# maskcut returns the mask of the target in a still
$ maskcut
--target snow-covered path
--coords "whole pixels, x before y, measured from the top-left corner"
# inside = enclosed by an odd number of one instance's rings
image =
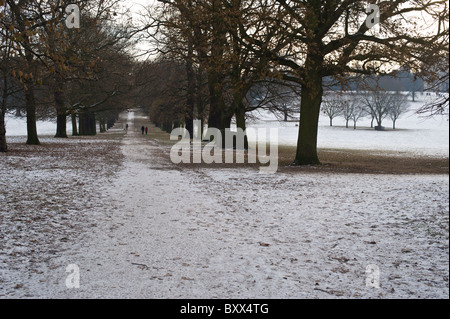
[[[449,185],[448,176],[404,176],[312,173],[260,175],[257,170],[242,168],[213,168],[181,169],[159,155],[167,149],[142,136],[134,126],[134,115],[130,112],[128,133],[123,139],[121,149],[125,157],[122,168],[110,183],[103,185],[98,200],[105,207],[91,212],[97,227],[91,227],[81,242],[69,243],[64,253],[53,258],[39,278],[46,277],[27,290],[30,296],[49,298],[448,298],[449,249],[448,245]],[[66,266],[74,263],[80,268],[80,289],[66,288]],[[372,264],[380,270],[380,288],[367,287],[366,268]]]
[[[448,178],[436,176],[341,175],[337,174],[259,175],[257,171],[241,169],[206,169],[182,171],[157,155],[161,147],[142,137],[132,127],[123,142],[122,150],[126,158],[123,168],[112,186],[106,188],[106,195],[112,199],[112,210],[106,213],[87,250],[80,250],[80,259],[73,261],[81,268],[81,287],[77,290],[63,290],[61,297],[142,298],[331,298],[335,297],[378,298],[431,298],[448,297]],[[370,264],[379,267],[381,289],[366,287],[366,269]]]

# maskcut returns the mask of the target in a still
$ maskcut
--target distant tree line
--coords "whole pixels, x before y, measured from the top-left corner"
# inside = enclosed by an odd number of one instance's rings
[[[360,119],[368,117],[371,119],[371,128],[378,130],[384,130],[383,123],[384,119],[389,118],[392,120],[394,131],[396,128],[396,123],[400,116],[407,112],[410,106],[409,96],[413,94],[411,92],[389,91],[381,86],[382,78],[371,79],[371,81],[365,81],[367,85],[361,85],[361,83],[357,86],[355,91],[337,91],[331,90],[325,92],[321,110],[330,119],[330,126],[333,126],[333,120],[338,117],[342,117],[346,123],[346,128],[349,128],[349,122],[353,122],[353,128],[357,129],[357,123]]]

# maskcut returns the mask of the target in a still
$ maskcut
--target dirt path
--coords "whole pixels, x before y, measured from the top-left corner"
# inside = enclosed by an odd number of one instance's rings
[[[129,113],[130,128],[121,145],[124,160],[120,170],[109,183],[103,185],[98,200],[104,206],[91,211],[96,226],[87,229],[83,239],[76,243],[68,243],[65,252],[52,258],[41,272],[40,281],[28,290],[28,296],[66,298],[448,298],[448,185],[448,176],[403,176],[318,173],[259,175],[257,170],[242,168],[215,169],[211,168],[181,169],[160,156],[168,148],[142,136],[135,124],[146,120]],[[67,289],[65,280],[68,275],[65,271],[68,264],[76,264],[80,270],[80,289]],[[380,288],[367,287],[366,267],[376,265],[380,271]]]

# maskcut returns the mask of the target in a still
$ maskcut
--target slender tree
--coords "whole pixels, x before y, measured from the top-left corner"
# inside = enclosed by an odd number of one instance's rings
[[[396,127],[396,122],[404,113],[408,111],[409,107],[409,104],[406,96],[399,92],[394,92],[396,93],[391,93],[390,101],[389,116],[393,123],[393,128],[395,131]]]
[[[322,107],[321,108],[323,113],[328,116],[330,125],[332,128],[333,124],[333,119],[342,114],[342,103],[338,100],[340,100],[338,94],[333,93],[329,93],[327,94],[326,94],[322,103]]]

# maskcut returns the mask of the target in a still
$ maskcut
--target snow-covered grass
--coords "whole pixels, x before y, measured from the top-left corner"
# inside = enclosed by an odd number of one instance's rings
[[[27,130],[26,117],[18,117],[7,115],[6,118],[6,125],[7,137],[18,136],[26,136]],[[38,135],[49,136],[55,135],[56,131],[56,122],[47,120],[48,121],[37,121],[37,129]],[[71,123],[69,120],[67,126],[67,133],[71,135],[72,131]]]
[[[0,298],[10,297],[14,291],[20,291],[20,297],[27,297],[32,276],[45,273],[42,267],[46,268],[52,259],[63,253],[62,243],[68,243],[74,247],[77,240],[84,237],[89,228],[94,227],[95,221],[91,215],[93,210],[102,205],[100,187],[111,179],[121,162],[121,154],[118,148],[119,142],[110,138],[57,140],[50,138],[41,138],[42,146],[25,146],[26,137],[15,137],[10,140],[12,144],[8,154],[0,154]],[[40,297],[39,292],[34,292],[34,297]],[[42,278],[41,285],[46,281]]]
[[[136,132],[133,121],[138,128],[146,118],[129,113],[130,130],[124,137],[119,131],[93,138],[60,140],[45,138],[42,147],[23,146],[24,137],[10,137],[12,153],[0,155],[0,298],[449,298],[449,175],[338,174],[334,172],[282,171],[274,175],[260,175],[257,169],[246,167],[225,168],[176,166],[169,161],[170,145],[161,144]],[[71,263],[80,267],[80,289],[66,288],[66,268]],[[380,288],[367,287],[366,267],[375,264],[380,270]],[[376,135],[391,132],[369,132]]]
[[[349,128],[345,127],[345,121],[342,117],[334,118],[332,128],[329,124],[329,118],[325,115],[321,114],[319,125],[318,148],[388,151],[408,152],[412,154],[445,157],[449,157],[449,123],[448,118],[439,116],[431,118],[417,115],[416,111],[423,105],[423,101],[410,102],[410,111],[402,115],[396,124],[396,131],[392,130],[392,121],[387,117],[383,122],[386,131],[376,131],[370,128],[370,119],[364,118],[358,121],[356,130],[353,129],[353,122],[349,122]],[[273,115],[266,113],[260,113],[256,115],[262,119],[248,123],[248,128],[270,128],[275,127],[279,129],[279,145],[297,145],[298,131],[298,122],[279,122]]]

